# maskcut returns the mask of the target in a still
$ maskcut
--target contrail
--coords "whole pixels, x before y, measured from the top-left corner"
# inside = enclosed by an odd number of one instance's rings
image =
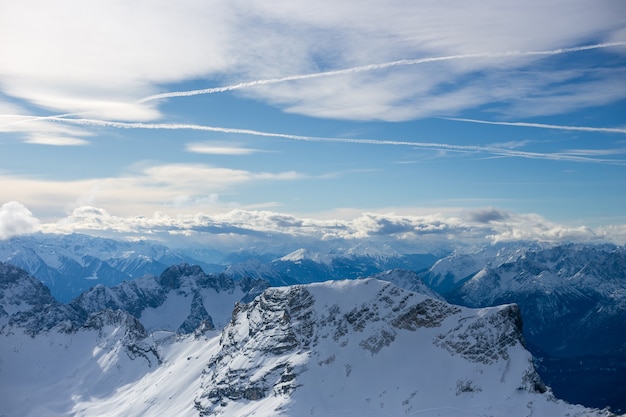
[[[386,146],[406,146],[432,150],[438,150],[467,153],[486,153],[499,156],[538,159],[615,164],[620,165],[626,165],[626,161],[613,159],[602,159],[582,154],[582,152],[572,154],[567,152],[553,153],[539,153],[487,146],[443,144],[439,143],[403,141],[378,139],[346,138],[333,138],[308,136],[269,132],[245,129],[217,127],[212,126],[189,124],[145,123],[134,123],[107,121],[91,119],[57,118],[49,117],[48,120],[58,122],[82,125],[88,125],[124,129],[150,129],[207,131],[231,134],[239,134],[264,137],[272,137],[299,141],[337,143]]]
[[[167,98],[182,97],[217,93],[263,85],[270,85],[285,82],[318,78],[385,69],[398,66],[407,66],[433,62],[477,58],[492,58],[522,56],[546,56],[619,46],[626,46],[626,41],[618,41],[566,48],[562,48],[551,50],[529,51],[487,52],[412,59],[407,59],[378,64],[372,64],[337,70],[259,80],[247,82],[226,86],[203,89],[163,93],[145,97],[135,102],[138,104]],[[0,127],[4,127],[36,121],[52,120],[58,118],[81,116],[89,112],[81,112],[77,113],[70,113],[48,116],[10,116],[14,117],[22,117],[24,119],[3,124]],[[588,130],[580,128],[575,130]],[[11,115],[3,115],[4,118]]]
[[[0,125],[0,128],[15,125],[39,121],[58,119],[62,118],[78,116],[88,114],[88,112],[79,112],[77,113],[69,113],[47,116],[41,116],[19,115],[0,115],[0,117],[5,118],[19,118],[22,120],[19,120],[3,124]]]
[[[617,41],[576,47],[553,49],[555,50],[529,51],[487,52],[412,59],[406,59],[384,63],[359,66],[344,69],[327,71],[314,73],[259,80],[241,83],[227,86],[193,90],[162,93],[145,97],[137,101],[138,104],[161,99],[177,97],[183,97],[207,94],[211,94],[252,87],[262,85],[267,85],[293,81],[327,77],[346,74],[378,70],[399,66],[407,66],[433,62],[477,58],[493,58],[523,56],[548,56],[610,47],[615,46],[626,46],[626,41]]]
[[[500,125],[511,126],[528,127],[548,129],[562,130],[579,131],[592,132],[613,133],[626,134],[626,128],[617,128],[595,127],[573,126],[535,123],[519,122],[503,122],[461,118],[451,118],[447,117],[442,119],[455,121],[493,125]]]

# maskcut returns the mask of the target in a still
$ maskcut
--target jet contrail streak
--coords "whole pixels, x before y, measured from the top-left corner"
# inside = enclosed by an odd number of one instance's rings
[[[307,74],[252,81],[226,86],[195,90],[171,92],[158,94],[145,97],[135,102],[138,104],[168,98],[193,96],[197,95],[218,93],[257,86],[275,84],[285,82],[318,78],[354,73],[378,70],[399,66],[405,66],[442,61],[477,58],[490,58],[522,56],[545,56],[562,54],[618,46],[626,46],[626,41],[617,41],[583,46],[539,51],[524,51],[490,52],[410,59],[401,60],[378,64],[372,64],[344,69]],[[23,119],[0,125],[0,127],[4,127],[37,121],[53,120],[55,118],[60,118],[85,115],[89,112],[79,112],[48,116],[18,116],[5,115],[1,117],[19,117]],[[586,128],[569,130],[589,130]]]
[[[161,99],[177,97],[185,97],[206,94],[211,94],[263,85],[275,84],[285,82],[318,78],[354,73],[378,70],[399,66],[407,66],[442,61],[478,58],[493,58],[523,56],[545,56],[562,54],[610,47],[615,46],[626,46],[626,41],[618,41],[567,48],[561,48],[552,50],[530,51],[487,52],[423,58],[401,60],[378,64],[372,64],[337,70],[267,79],[245,82],[227,86],[193,90],[172,92],[157,94],[145,97],[137,101],[138,104]]]
[[[37,116],[15,115],[0,115],[0,117],[5,118],[20,118],[21,120],[11,122],[0,125],[0,128],[15,125],[26,123],[56,119],[84,115],[88,112],[80,112],[78,113],[70,113],[62,114],[47,116]]]
[[[310,142],[342,143],[368,145],[401,146],[407,146],[425,149],[469,153],[487,153],[498,156],[568,161],[602,163],[626,165],[626,161],[611,159],[601,159],[579,154],[570,154],[566,152],[558,153],[539,153],[485,146],[443,144],[439,143],[419,142],[373,139],[327,138],[258,131],[246,129],[226,128],[192,124],[138,123],[117,122],[89,119],[55,118],[50,116],[48,120],[58,122],[82,125],[87,125],[126,129],[153,129],[176,130],[190,130],[207,131],[234,134],[240,134],[265,137],[271,137]]]
[[[595,127],[574,126],[543,124],[539,123],[517,122],[501,122],[472,119],[460,118],[442,118],[448,120],[473,123],[481,124],[510,126],[527,127],[547,129],[563,130],[608,133],[613,133],[626,134],[626,128],[617,128]]]

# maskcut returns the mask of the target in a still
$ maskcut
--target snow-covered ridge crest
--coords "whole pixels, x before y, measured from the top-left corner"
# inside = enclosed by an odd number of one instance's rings
[[[399,258],[403,256],[402,254],[386,244],[376,244],[367,242],[360,242],[353,246],[342,249],[336,248],[331,251],[315,251],[305,248],[300,248],[276,260],[286,262],[299,262],[305,260],[309,260],[318,263],[329,265],[337,258],[356,258],[365,257],[377,260],[382,261],[394,258]]]
[[[529,412],[539,415],[606,415],[555,400],[536,373],[522,340],[520,310],[514,305],[474,310],[451,305],[424,295],[403,290],[389,283],[373,279],[351,281],[337,281],[268,289],[251,303],[238,305],[229,324],[222,333],[217,354],[203,372],[201,393],[194,403],[201,415],[278,416],[327,415],[344,416],[415,415],[434,416],[443,411],[449,416],[494,415],[527,416]]]

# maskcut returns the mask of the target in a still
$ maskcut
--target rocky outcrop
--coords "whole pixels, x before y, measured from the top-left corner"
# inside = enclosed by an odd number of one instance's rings
[[[227,298],[237,298],[232,302],[241,300],[249,301],[262,292],[269,285],[266,281],[247,278],[237,281],[224,274],[206,274],[198,265],[182,264],[169,266],[159,277],[144,277],[122,283],[110,288],[99,285],[84,293],[70,304],[89,313],[93,313],[106,309],[118,309],[128,312],[141,320],[144,313],[148,310],[159,311],[170,297],[182,297],[188,307],[186,314],[170,329],[185,334],[192,333],[201,323],[204,329],[215,328],[215,317],[212,317],[213,306],[205,304],[207,299],[223,296]],[[229,305],[228,314],[232,310]]]
[[[49,289],[22,269],[9,264],[0,263],[0,333],[11,332],[18,327],[31,336],[40,332],[54,329],[64,332],[74,331],[80,327],[87,316],[83,310],[59,303],[51,295]]]

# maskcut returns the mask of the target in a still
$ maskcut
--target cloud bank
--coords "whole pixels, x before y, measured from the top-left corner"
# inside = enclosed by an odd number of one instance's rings
[[[168,243],[197,242],[223,250],[228,249],[236,250],[244,247],[275,246],[285,244],[301,247],[316,241],[364,240],[387,243],[412,253],[439,248],[455,248],[470,245],[481,245],[512,241],[573,242],[610,242],[618,244],[626,244],[626,225],[616,225],[594,228],[583,226],[570,226],[551,222],[536,214],[521,214],[495,208],[478,209],[453,215],[436,214],[415,216],[378,213],[364,213],[353,218],[338,220],[325,220],[306,218],[270,211],[255,211],[236,209],[221,214],[211,215],[200,213],[187,215],[169,216],[163,213],[157,213],[152,216],[123,217],[112,215],[103,209],[90,206],[84,206],[75,209],[66,217],[54,222],[42,224],[40,230],[52,233],[66,233],[79,232],[121,237],[157,239]]]

